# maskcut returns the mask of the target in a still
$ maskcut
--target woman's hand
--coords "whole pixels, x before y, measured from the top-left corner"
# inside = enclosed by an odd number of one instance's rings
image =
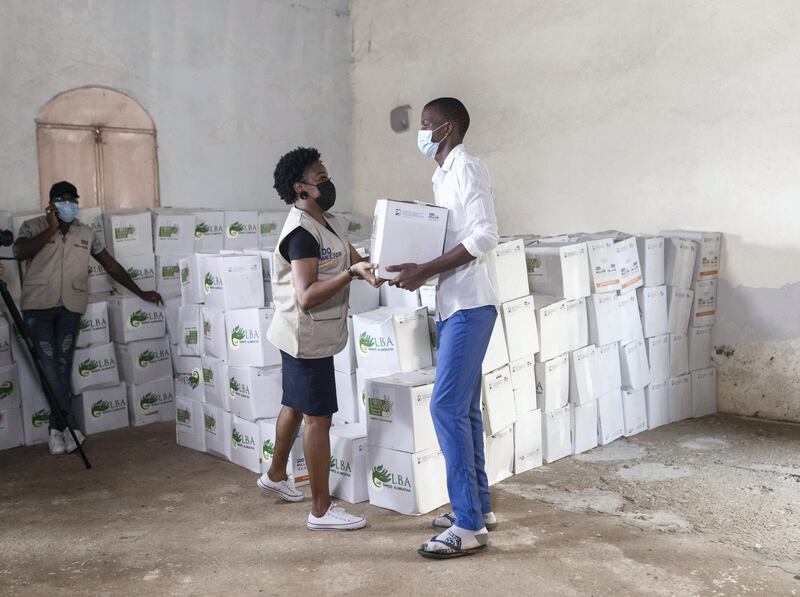
[[[356,274],[359,278],[364,280],[376,288],[380,287],[385,282],[381,279],[376,277],[374,273],[378,266],[377,264],[370,263],[366,261],[362,261],[357,263],[352,264],[350,268],[352,272]]]

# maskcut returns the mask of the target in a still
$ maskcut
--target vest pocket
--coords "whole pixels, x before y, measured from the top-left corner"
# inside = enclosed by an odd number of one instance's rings
[[[347,305],[342,303],[341,298],[338,294],[321,305],[309,310],[308,313],[313,321],[327,321],[341,319],[346,311]]]
[[[80,277],[73,279],[72,284],[72,288],[79,291],[86,292],[87,290],[87,285],[88,279]]]

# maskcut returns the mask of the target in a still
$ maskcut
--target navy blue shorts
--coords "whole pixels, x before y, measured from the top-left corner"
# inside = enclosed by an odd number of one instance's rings
[[[316,359],[308,359],[296,358],[282,351],[282,383],[283,393],[282,404],[310,416],[330,416],[338,411],[333,357],[328,357]]]

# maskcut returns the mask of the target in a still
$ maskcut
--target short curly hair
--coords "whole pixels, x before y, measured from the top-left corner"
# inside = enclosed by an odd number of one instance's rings
[[[274,171],[274,186],[280,197],[286,204],[291,205],[295,202],[295,193],[293,187],[294,184],[302,180],[305,170],[315,162],[319,161],[321,156],[318,150],[314,148],[299,147],[282,156],[279,160]]]

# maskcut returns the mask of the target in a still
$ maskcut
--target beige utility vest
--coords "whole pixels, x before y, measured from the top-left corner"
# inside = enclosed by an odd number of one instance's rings
[[[299,306],[291,265],[281,254],[279,248],[286,237],[297,228],[301,227],[310,233],[320,245],[320,258],[317,277],[320,281],[328,280],[342,273],[350,267],[349,243],[346,239],[346,226],[333,216],[326,214],[325,218],[335,234],[306,213],[293,207],[288,216],[279,238],[273,257],[272,290],[276,311],[267,335],[271,343],[281,350],[294,357],[311,359],[333,356],[345,347],[348,333],[347,320],[349,293],[348,285],[324,303],[307,311]]]
[[[88,300],[87,292],[89,259],[94,233],[91,227],[75,219],[65,235],[57,231],[38,253],[26,262],[26,268],[22,283],[21,305],[23,310],[47,309],[58,306],[59,300],[67,310],[81,314],[85,311]],[[48,228],[46,216],[41,216],[28,222],[34,237]]]

